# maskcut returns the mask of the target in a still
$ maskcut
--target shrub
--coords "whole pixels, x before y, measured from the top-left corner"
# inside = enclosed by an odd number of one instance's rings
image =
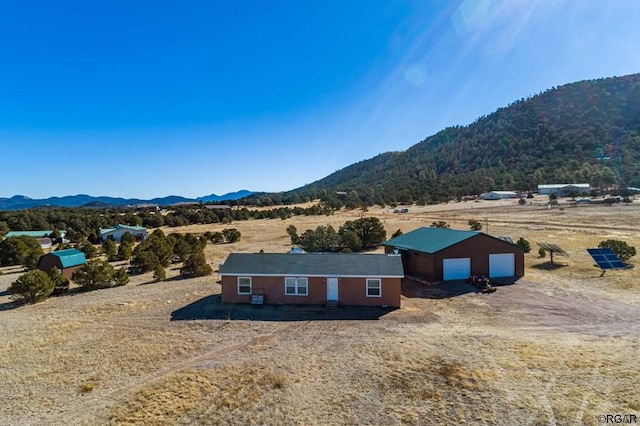
[[[517,240],[516,245],[520,247],[524,250],[525,253],[529,253],[531,250],[531,246],[528,240],[527,240],[523,237],[521,237]]]
[[[46,299],[54,290],[55,284],[46,272],[39,270],[31,270],[22,275],[8,287],[8,291],[11,295],[12,299],[22,303],[34,303]]]
[[[626,262],[632,257],[636,255],[636,251],[635,247],[628,245],[626,242],[618,240],[611,239],[602,241],[598,244],[598,248],[610,248],[622,261]]]
[[[228,229],[223,229],[222,233],[225,239],[228,243],[233,243],[239,241],[241,237],[241,233],[235,228],[232,228]]]
[[[134,255],[131,261],[131,266],[143,273],[148,272],[155,269],[158,266],[162,266],[156,254],[150,251],[141,251],[136,254],[134,249]]]
[[[94,387],[95,387],[95,383],[91,382],[87,382],[80,385],[79,390],[80,393],[87,393],[93,391]]]
[[[541,246],[538,250],[538,254],[540,258],[545,258],[546,256],[546,250],[544,250]]]
[[[434,221],[433,223],[432,221],[431,227],[440,228],[448,228],[451,226],[444,221]]]
[[[54,289],[51,295],[59,295],[68,292],[69,288],[69,281],[62,273],[57,267],[53,267],[49,272],[49,278],[53,281],[54,285]]]
[[[207,264],[205,256],[203,252],[193,253],[185,262],[184,265],[180,270],[180,275],[184,277],[194,277],[211,275],[213,271],[210,265]]]
[[[220,232],[214,232],[211,234],[210,241],[214,244],[220,244],[224,242],[224,235]]]
[[[116,270],[107,262],[100,260],[92,260],[75,271],[72,276],[72,280],[81,287],[87,290],[92,290],[125,285],[129,280],[128,276],[123,268]]]
[[[84,240],[78,244],[76,248],[84,253],[86,258],[89,259],[95,258],[98,254],[98,251],[96,247],[88,241]]]
[[[137,241],[135,236],[128,232],[125,232],[122,236],[120,240],[120,243],[128,243],[132,245],[133,246],[136,242]]]
[[[121,267],[121,268],[116,269],[113,276],[113,286],[121,286],[126,285],[129,281],[129,277],[125,269],[126,268]]]
[[[297,228],[293,225],[291,223],[286,229],[287,234],[290,236],[291,242],[292,245],[296,245],[300,243],[300,238],[297,232]]]
[[[116,260],[117,251],[117,247],[115,242],[111,239],[107,239],[102,245],[102,249],[103,253],[107,256],[108,260],[111,261]]]
[[[127,260],[131,259],[134,247],[133,248],[133,243],[124,241],[120,244],[117,251],[117,256],[118,260]],[[131,235],[127,233],[126,233],[125,235]]]
[[[394,238],[398,237],[404,234],[403,233],[399,228],[398,230],[393,233],[391,237]]]
[[[482,223],[476,219],[471,219],[468,221],[468,225],[469,225],[471,230],[478,231],[480,231],[482,228]]]
[[[163,266],[158,263],[155,267],[154,270],[153,277],[156,282],[162,281],[166,280],[166,272]]]

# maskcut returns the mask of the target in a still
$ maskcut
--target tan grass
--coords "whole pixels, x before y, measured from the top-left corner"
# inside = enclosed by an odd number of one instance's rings
[[[602,277],[585,250],[608,238],[618,238],[637,246],[640,235],[640,206],[582,207],[548,210],[541,205],[518,206],[514,200],[418,207],[410,206],[409,214],[394,214],[387,208],[373,207],[365,214],[381,218],[389,235],[398,228],[404,232],[442,220],[459,229],[468,229],[468,219],[487,220],[490,235],[527,238],[532,244],[532,253],[526,255],[526,280],[489,296],[471,293],[449,299],[402,298],[403,308],[374,321],[231,321],[223,318],[170,321],[173,312],[221,291],[217,276],[152,283],[151,274],[135,275],[128,286],[56,298],[31,306],[0,310],[0,382],[0,421],[4,424],[336,424],[594,424],[597,413],[637,413],[640,408],[638,397],[640,357],[637,337],[640,333],[640,268],[608,272]],[[215,268],[231,252],[288,251],[291,245],[285,229],[291,223],[300,231],[331,223],[336,229],[345,221],[360,217],[361,211],[341,211],[331,216],[299,217],[162,229],[165,233],[218,231],[233,226],[243,233],[239,243],[207,246],[207,259]],[[548,268],[548,259],[538,259],[536,242],[554,242],[569,252],[570,258],[555,257],[560,267]],[[19,270],[3,269],[0,282],[4,288],[19,275]],[[8,295],[1,295],[0,305],[10,308]],[[179,275],[175,266],[167,270],[169,278]]]

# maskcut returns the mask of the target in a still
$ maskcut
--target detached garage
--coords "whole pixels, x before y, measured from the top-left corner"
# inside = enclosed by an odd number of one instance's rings
[[[77,249],[66,249],[64,250],[56,251],[43,255],[39,260],[38,267],[39,269],[48,273],[55,267],[69,280],[74,272],[87,262],[84,253]]]
[[[435,281],[464,280],[473,275],[479,276],[483,275],[493,278],[520,277],[524,276],[524,251],[519,247],[513,244],[478,231],[467,231],[444,228],[423,227],[389,240],[383,244],[387,253],[401,253],[405,275],[419,277],[431,282]]]

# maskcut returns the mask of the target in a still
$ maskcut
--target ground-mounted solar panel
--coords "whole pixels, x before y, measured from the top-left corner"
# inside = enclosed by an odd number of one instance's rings
[[[610,269],[624,269],[628,266],[609,248],[594,248],[592,249],[586,249],[596,263],[600,269],[604,271]]]
[[[569,254],[564,250],[562,248],[555,244],[547,243],[537,243],[540,247],[547,251],[551,253],[555,253],[560,255],[569,257]]]

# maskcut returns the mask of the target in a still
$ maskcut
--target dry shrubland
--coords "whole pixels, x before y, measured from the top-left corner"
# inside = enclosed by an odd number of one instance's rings
[[[603,277],[584,250],[612,237],[638,246],[640,231],[640,205],[586,206],[547,210],[543,203],[521,206],[512,200],[411,207],[408,214],[392,214],[391,209],[371,208],[364,214],[381,218],[389,236],[399,228],[404,232],[442,220],[459,229],[467,229],[470,218],[480,220],[491,235],[528,239],[533,251],[526,255],[526,278],[491,295],[468,292],[450,298],[424,287],[403,297],[403,307],[372,320],[289,320],[282,309],[263,307],[262,316],[274,313],[271,320],[232,319],[232,308],[219,305],[217,276],[179,280],[177,268],[168,270],[168,281],[154,283],[150,273],[133,277],[127,286],[54,298],[35,305],[14,308],[6,293],[0,294],[0,326],[4,333],[0,346],[0,419],[3,424],[134,424],[138,425],[293,424],[595,424],[598,413],[639,414],[640,320],[640,268],[607,272]],[[206,246],[207,259],[214,268],[231,252],[286,251],[291,247],[285,228],[293,223],[299,232],[329,223],[336,227],[363,214],[359,211],[341,211],[329,216],[233,222],[243,237],[238,243]],[[570,257],[538,258],[536,242],[556,243],[566,250]],[[164,229],[165,233],[218,231],[229,225],[217,224]],[[3,269],[0,282],[5,289],[20,273],[15,269]],[[194,305],[195,318],[177,320],[176,313]]]

